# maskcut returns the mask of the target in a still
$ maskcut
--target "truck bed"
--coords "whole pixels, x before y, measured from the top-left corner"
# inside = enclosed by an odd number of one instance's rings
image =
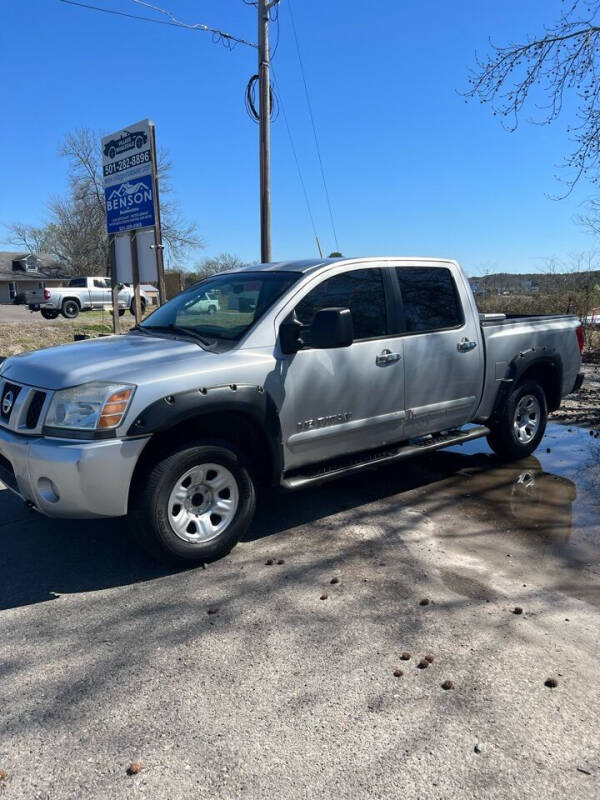
[[[558,359],[562,365],[562,395],[569,394],[577,377],[580,358],[579,348],[575,332],[581,321],[574,315],[518,315],[488,314],[481,316],[481,330],[485,356],[485,371],[483,396],[478,413],[478,419],[487,419],[492,411],[499,386],[511,376],[511,365],[515,358],[525,358],[532,353]]]

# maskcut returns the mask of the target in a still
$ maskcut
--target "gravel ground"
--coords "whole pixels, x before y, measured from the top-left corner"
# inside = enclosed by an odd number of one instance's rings
[[[551,419],[558,421],[595,428],[600,428],[600,358],[597,363],[585,363],[581,366],[585,376],[583,385],[579,392],[563,398],[560,409],[551,415]]]
[[[1,490],[0,681],[0,770],[0,797],[20,799],[205,798],[503,798],[600,797],[600,754],[598,663],[600,655],[600,558],[598,442],[585,431],[552,424],[537,459],[501,467],[478,441],[463,448],[292,495],[266,494],[249,536],[227,558],[204,569],[166,572],[142,556],[130,545],[123,523],[52,522],[24,510],[15,497]],[[434,659],[425,670],[416,666],[427,653]],[[131,777],[125,770],[137,761],[141,770]],[[558,681],[555,689],[543,685],[550,676]]]

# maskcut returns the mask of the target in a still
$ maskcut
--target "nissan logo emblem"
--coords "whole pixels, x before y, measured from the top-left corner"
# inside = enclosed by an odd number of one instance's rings
[[[5,394],[2,400],[2,412],[5,416],[9,415],[13,406],[14,400],[15,399],[12,391],[10,390],[5,393]]]

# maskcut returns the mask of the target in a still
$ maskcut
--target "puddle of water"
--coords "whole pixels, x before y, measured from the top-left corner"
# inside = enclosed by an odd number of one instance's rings
[[[455,497],[460,508],[456,529],[440,534],[448,546],[484,559],[503,573],[516,575],[513,567],[518,566],[518,575],[527,583],[531,582],[600,605],[600,439],[595,439],[586,429],[550,424],[541,445],[533,456],[518,462],[503,464],[497,462],[484,440],[477,440],[449,450],[447,458],[464,458],[464,466],[454,463],[453,473],[448,482],[448,492]],[[460,526],[461,515],[474,524]]]

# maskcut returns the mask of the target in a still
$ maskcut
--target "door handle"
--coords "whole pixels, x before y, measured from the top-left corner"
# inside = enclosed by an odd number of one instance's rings
[[[460,352],[467,352],[473,350],[478,344],[474,341],[468,340],[465,336],[457,345],[457,350]]]
[[[381,354],[376,356],[376,365],[381,366],[398,361],[399,361],[401,357],[400,353],[392,353],[389,349],[384,349]]]

